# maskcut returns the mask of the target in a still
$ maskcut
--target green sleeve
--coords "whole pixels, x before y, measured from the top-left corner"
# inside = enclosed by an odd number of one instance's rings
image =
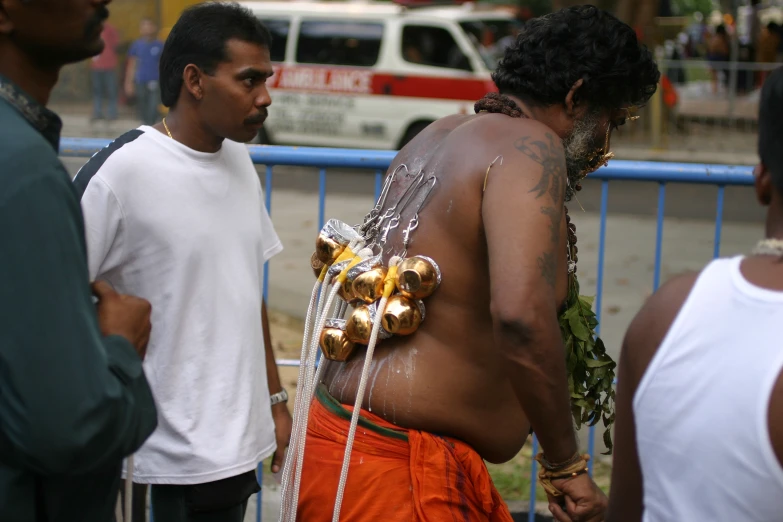
[[[78,200],[64,172],[57,172],[55,177],[41,177],[23,182],[0,203],[0,424],[0,462],[30,469],[42,474],[83,473],[116,463],[139,448],[156,427],[157,417],[154,402],[139,359],[128,340],[115,336],[104,338],[100,332],[89,284],[81,214]]]

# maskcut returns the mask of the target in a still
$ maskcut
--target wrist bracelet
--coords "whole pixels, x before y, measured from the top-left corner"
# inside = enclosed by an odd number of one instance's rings
[[[583,460],[582,454],[577,451],[574,455],[567,460],[559,463],[552,463],[546,459],[543,453],[539,453],[539,454],[536,458],[543,468],[549,471],[558,471],[568,467],[579,461]]]
[[[543,454],[536,455],[536,460],[542,465],[538,475],[539,481],[547,494],[553,497],[560,497],[565,495],[552,484],[552,480],[559,480],[573,478],[588,472],[587,462],[590,460],[590,456],[586,454],[581,455],[577,453],[574,457],[565,463],[554,467],[544,459]]]
[[[270,396],[270,401],[272,406],[282,402],[287,402],[289,398],[287,392],[284,388],[283,390]]]

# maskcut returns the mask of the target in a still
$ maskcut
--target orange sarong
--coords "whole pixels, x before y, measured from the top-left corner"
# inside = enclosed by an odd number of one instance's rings
[[[342,522],[410,521],[415,522],[512,522],[510,512],[494,486],[484,463],[478,453],[466,444],[457,440],[415,430],[404,430],[362,409],[351,456],[351,463],[340,516]],[[310,411],[298,509],[298,520],[305,522],[331,522],[352,409],[341,404],[328,394],[324,386],[319,386]]]

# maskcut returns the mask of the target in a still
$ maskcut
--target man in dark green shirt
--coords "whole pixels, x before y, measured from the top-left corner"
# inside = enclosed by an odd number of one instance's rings
[[[155,429],[157,413],[141,364],[150,332],[150,305],[144,300],[118,294],[105,284],[89,285],[83,222],[78,197],[58,156],[61,119],[44,107],[62,65],[100,53],[102,21],[107,17],[106,0],[0,0],[0,522],[110,522],[118,495],[122,458],[134,452]]]

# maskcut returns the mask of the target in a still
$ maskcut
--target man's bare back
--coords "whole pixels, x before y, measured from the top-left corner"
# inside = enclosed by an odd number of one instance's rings
[[[408,250],[408,256],[423,254],[437,261],[443,275],[441,287],[426,301],[426,319],[415,334],[405,337],[397,336],[379,343],[374,354],[363,407],[399,426],[453,437],[470,444],[486,461],[504,462],[518,454],[531,428],[504,368],[508,363],[495,346],[491,309],[489,256],[482,212],[485,180],[488,186],[502,181],[492,179],[497,170],[518,167],[515,175],[529,178],[530,190],[515,195],[519,205],[529,205],[550,221],[540,242],[558,241],[554,260],[540,259],[537,276],[554,283],[557,303],[565,301],[567,289],[566,224],[560,192],[566,175],[541,164],[557,154],[563,159],[556,135],[536,121],[496,114],[447,117],[431,125],[399,153],[389,172],[405,165],[398,173],[386,203],[397,201],[420,171],[438,180],[426,203]],[[365,351],[360,349],[347,363],[328,362],[324,380],[331,395],[346,405],[355,403]],[[402,213],[401,223],[407,223],[424,197],[421,192]],[[389,236],[388,249],[401,251],[401,226]],[[525,169],[532,161],[539,164],[537,169]]]

